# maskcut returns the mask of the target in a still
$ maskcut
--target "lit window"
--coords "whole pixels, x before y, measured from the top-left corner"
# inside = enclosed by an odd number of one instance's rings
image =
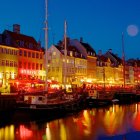
[[[9,60],[6,60],[6,66],[9,66]]]
[[[5,60],[2,60],[2,66],[6,65],[5,64]]]
[[[56,54],[56,52],[53,52],[54,57]]]
[[[13,61],[10,61],[10,67],[13,67]]]

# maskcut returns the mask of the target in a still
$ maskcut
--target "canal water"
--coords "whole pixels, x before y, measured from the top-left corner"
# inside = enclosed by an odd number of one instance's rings
[[[111,140],[109,139],[116,140],[120,140],[120,139],[124,140],[129,139],[133,140],[136,139],[140,140],[140,103],[135,103],[137,104],[125,105],[113,105],[108,107],[100,108],[96,108],[86,109],[81,111],[77,113],[71,114],[68,115],[63,118],[55,119],[56,120],[47,121],[47,118],[42,120],[30,121],[26,121],[26,116],[23,122],[13,120],[15,119],[20,120],[20,118],[15,118],[9,122],[0,125],[0,140]],[[1,123],[4,120],[0,119]]]

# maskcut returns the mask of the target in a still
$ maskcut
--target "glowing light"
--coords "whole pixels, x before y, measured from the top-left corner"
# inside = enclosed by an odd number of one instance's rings
[[[63,123],[61,123],[60,126],[60,134],[61,140],[66,140],[67,138],[66,128],[65,127]]]
[[[137,26],[135,25],[130,25],[127,27],[127,31],[128,35],[132,36],[136,36],[138,34],[138,30],[139,31]]]
[[[92,81],[92,79],[87,79],[87,82],[91,83]]]
[[[20,138],[23,139],[27,138],[32,137],[33,134],[32,131],[27,128],[23,125],[20,125]]]
[[[0,73],[0,79],[2,79],[2,73]]]
[[[46,134],[47,140],[51,140],[51,131],[48,123],[47,122],[46,130]]]

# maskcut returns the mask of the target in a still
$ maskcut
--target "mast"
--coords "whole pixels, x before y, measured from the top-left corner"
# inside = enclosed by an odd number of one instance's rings
[[[48,79],[48,66],[47,68],[48,62],[48,57],[47,59],[48,55],[47,57],[48,43],[48,0],[45,0],[45,63],[46,75],[45,86],[45,90],[48,91],[48,81],[47,83]]]
[[[104,93],[106,89],[105,86],[105,66],[103,66],[103,80],[104,84],[103,87]]]
[[[64,28],[64,59],[65,57],[64,66],[64,89],[66,89],[66,70],[67,56],[67,24],[65,19]]]
[[[125,57],[124,44],[124,33],[122,31],[122,57],[123,71],[123,86],[125,89]]]

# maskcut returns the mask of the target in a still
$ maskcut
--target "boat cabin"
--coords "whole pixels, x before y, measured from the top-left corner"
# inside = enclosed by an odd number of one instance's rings
[[[88,89],[88,97],[93,99],[97,99],[98,93],[97,94],[97,90],[93,89],[90,89],[89,91]]]
[[[24,101],[29,104],[47,104],[47,97],[42,95],[34,96],[36,95],[25,95],[24,97]]]

